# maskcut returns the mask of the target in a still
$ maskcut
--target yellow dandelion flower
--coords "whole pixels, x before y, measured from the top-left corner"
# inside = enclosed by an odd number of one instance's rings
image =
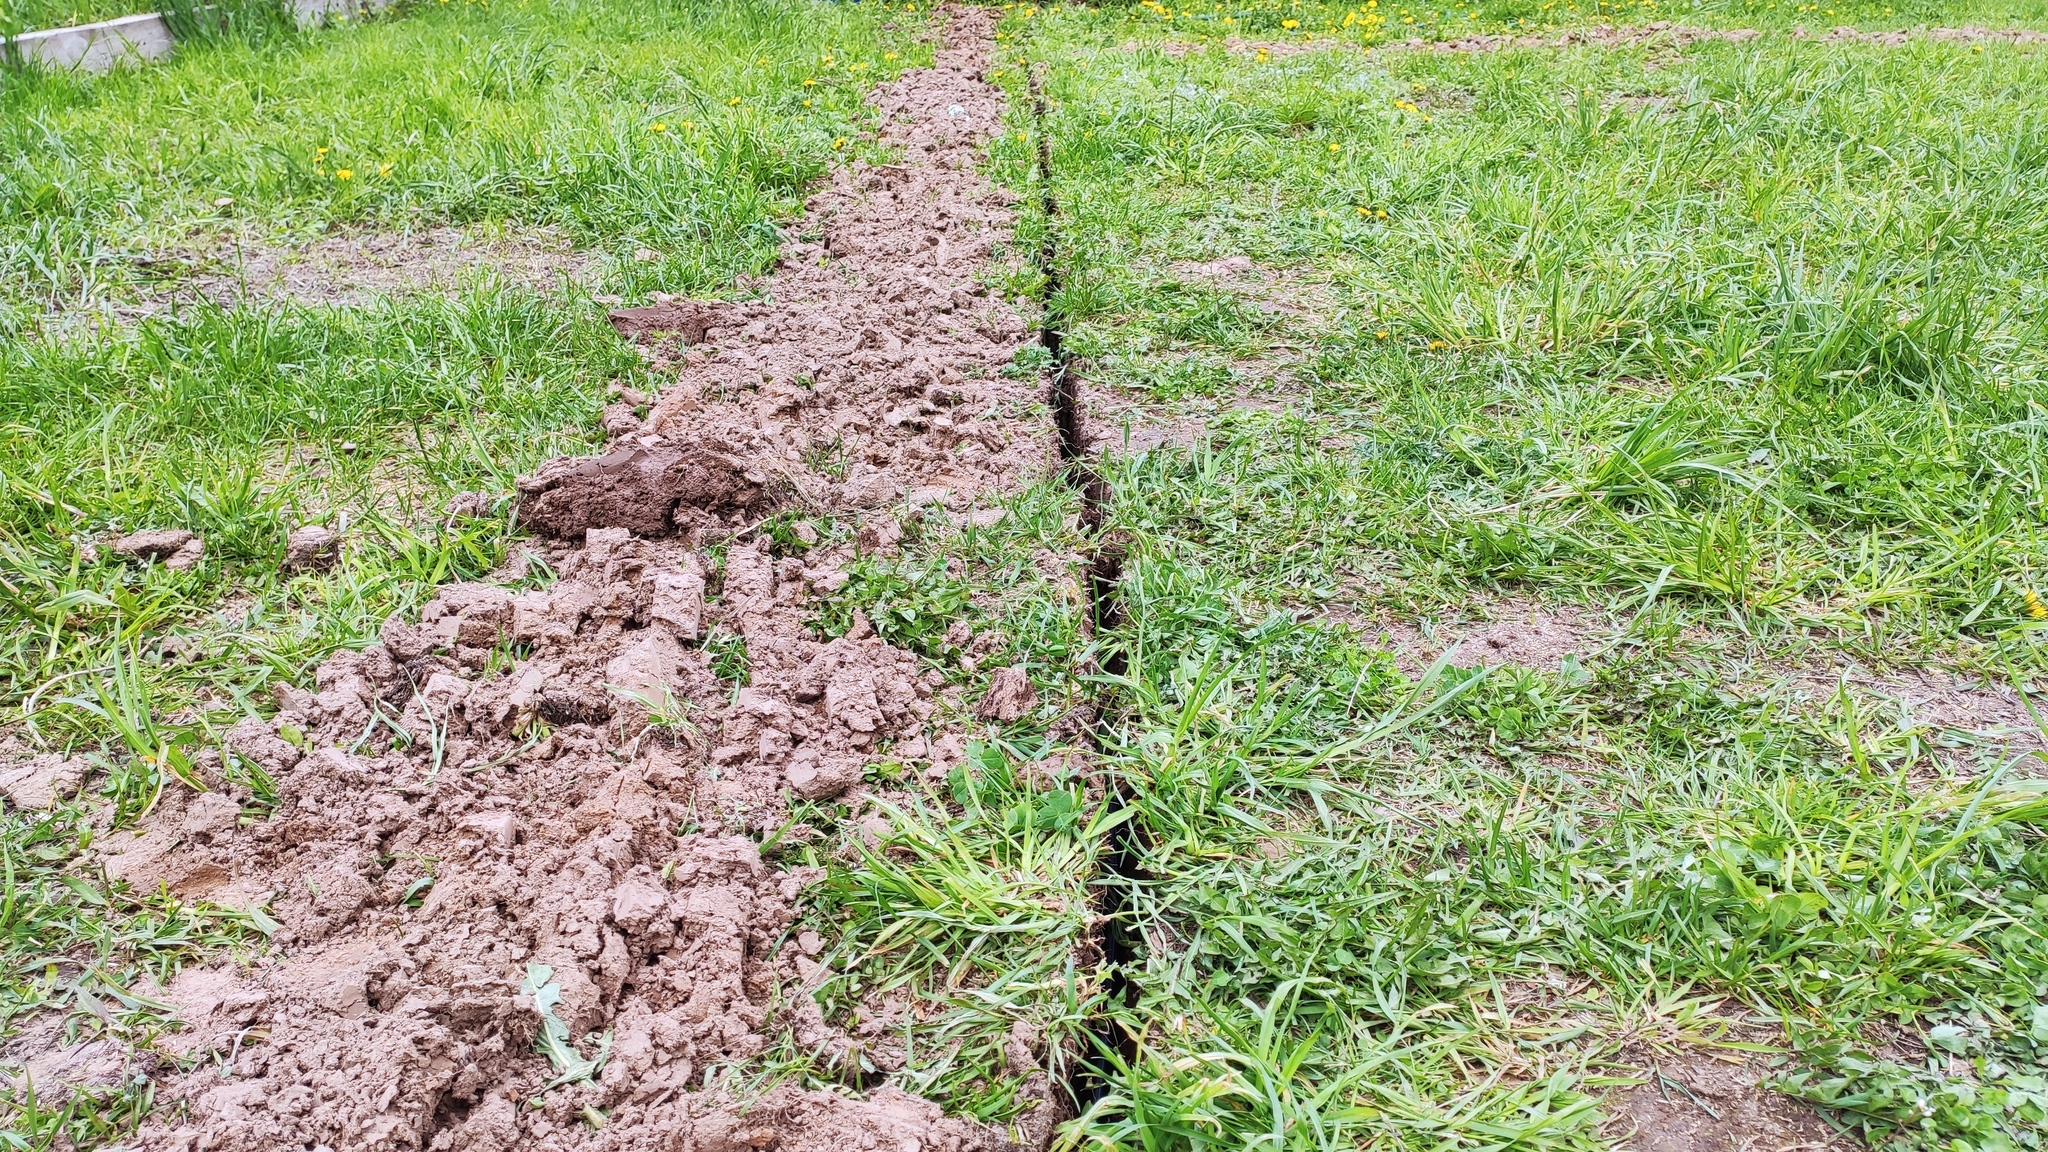
[[[740,97],[734,97],[729,99],[728,106],[736,107],[741,105],[742,101]]]
[[[1339,143],[1333,142],[1328,145],[1328,150],[1333,153],[1341,152],[1343,146]]]
[[[1259,48],[1256,53],[1255,59],[1260,62],[1264,62],[1269,60],[1269,53],[1267,49],[1263,48]]]
[[[2024,593],[2025,609],[2028,616],[2034,619],[2048,619],[2048,603],[2044,603],[2041,597],[2033,589],[2027,589]]]
[[[814,104],[814,100],[807,98],[802,102],[804,107],[812,107]]]
[[[843,148],[847,141],[846,137],[838,137],[835,141],[833,146],[835,150]]]
[[[888,61],[892,61],[898,58],[898,54],[894,52],[888,52],[884,54],[883,60]]]
[[[814,78],[808,78],[803,81],[803,85],[808,87],[817,85],[818,81]]]
[[[1281,26],[1285,29],[1291,30],[1299,27],[1299,21],[1291,18],[1285,19],[1281,22]]]
[[[335,178],[340,181],[347,181],[352,179],[353,175],[352,169],[346,168],[338,168],[335,172]]]
[[[1377,340],[1386,340],[1390,333],[1384,329],[1380,329],[1375,334]]]
[[[1443,349],[1445,346],[1444,342],[1439,340],[1431,340],[1428,344],[1428,349],[1434,351]]]
[[[667,131],[667,124],[664,122],[658,122],[650,126],[650,131],[657,133],[663,133]]]

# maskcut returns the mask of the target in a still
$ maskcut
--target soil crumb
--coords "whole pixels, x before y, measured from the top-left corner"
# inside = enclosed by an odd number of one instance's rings
[[[860,626],[834,639],[807,626],[817,600],[844,585],[852,544],[776,553],[750,529],[775,508],[804,504],[849,519],[898,502],[965,510],[983,492],[1020,483],[1049,460],[1052,434],[1031,384],[994,376],[1028,333],[1019,314],[981,292],[975,279],[1011,226],[1007,203],[972,167],[980,145],[1001,126],[1002,96],[985,81],[996,13],[953,11],[936,64],[877,89],[885,142],[905,150],[904,163],[839,173],[796,231],[822,239],[795,245],[755,302],[695,304],[620,322],[675,379],[656,396],[624,396],[606,415],[607,451],[550,465],[520,482],[522,519],[546,538],[530,547],[555,578],[532,591],[474,582],[443,586],[418,615],[386,619],[376,645],[334,655],[317,669],[314,691],[281,687],[276,717],[238,724],[227,744],[278,782],[278,806],[250,821],[237,791],[169,789],[141,827],[94,844],[102,867],[139,888],[268,908],[279,926],[260,956],[190,967],[159,993],[179,1016],[139,1147],[178,1151],[559,1149],[829,1152],[874,1148],[955,1152],[1042,1148],[1067,1112],[1034,1050],[1013,1057],[1007,1085],[1029,1107],[1003,1131],[954,1116],[888,1082],[912,1057],[899,1033],[861,1025],[905,1006],[864,1003],[856,1020],[828,1019],[811,993],[825,977],[816,933],[796,927],[819,868],[786,866],[762,852],[797,800],[843,799],[858,819],[873,798],[866,770],[883,752],[941,776],[962,758],[969,698],[1004,716],[1031,702],[1016,669],[989,668],[981,685],[946,697],[943,676]],[[813,1087],[744,1088],[740,1069],[773,1048],[805,1054]],[[859,534],[875,548],[901,537],[892,514],[876,511]],[[711,634],[736,639],[744,672],[711,658]],[[62,787],[53,768],[13,787],[32,799]],[[119,1052],[63,1056],[98,1075]]]
[[[1848,1152],[1862,1145],[1838,1133],[1809,1106],[1764,1086],[1765,1069],[1756,1060],[1722,1060],[1706,1053],[1689,1050],[1655,1056],[1644,1070],[1645,1082],[1608,1097],[1609,1133],[1634,1152]]]

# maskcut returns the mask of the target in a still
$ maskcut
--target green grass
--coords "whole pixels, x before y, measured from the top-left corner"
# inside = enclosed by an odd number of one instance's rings
[[[557,227],[577,245],[612,257],[609,282],[622,293],[715,291],[770,260],[779,221],[868,117],[861,97],[874,80],[929,55],[908,33],[922,17],[876,6],[751,3],[634,5],[582,0],[558,3],[420,3],[398,18],[367,20],[306,35],[190,46],[161,66],[88,78],[46,73],[0,79],[0,319],[0,329],[35,330],[53,309],[89,311],[165,288],[166,256],[193,249],[225,261],[237,235],[246,243],[302,241],[339,225],[498,224]],[[899,29],[900,60],[883,60],[884,23]]]
[[[1684,59],[1645,74],[1641,51],[1516,51],[1475,55],[1317,53],[1264,63],[1214,52],[1176,58],[1119,50],[1122,26],[1106,19],[1076,27],[1054,56],[1055,158],[1072,243],[1092,257],[1071,271],[1064,299],[1095,380],[1174,398],[1275,376],[1343,419],[1376,506],[1313,510],[1326,541],[1390,547],[1459,579],[1663,591],[1738,607],[1768,621],[1946,637],[1999,635],[2023,624],[2042,552],[2033,511],[2041,261],[2037,127],[2028,96],[2043,70],[2032,51],[1931,44],[1902,48],[1696,44]],[[1175,265],[1237,251],[1281,269],[1308,291],[1294,313],[1266,313],[1243,289],[1201,281]]]
[[[64,27],[160,9],[147,0],[10,0],[0,6],[0,35],[12,36],[22,32]]]
[[[863,617],[946,673],[954,717],[974,705],[962,650],[993,631],[1040,694],[1032,715],[980,730],[967,768],[923,785],[885,749],[872,774],[898,798],[883,812],[798,804],[768,849],[826,873],[803,923],[826,941],[820,1007],[845,1027],[894,1002],[883,1065],[839,1068],[788,1042],[741,1071],[749,1083],[897,1084],[999,1125],[1023,1114],[1010,1037],[1034,1037],[1057,1074],[1094,1061],[1108,1089],[1063,1139],[1105,1148],[1609,1148],[1603,1101],[1647,1050],[1757,1051],[1776,1085],[1880,1146],[1962,1152],[2038,1149],[2048,1116],[2048,776],[1899,702],[1882,678],[1932,664],[2028,685],[2042,678],[2044,184],[2036,49],[1929,42],[1886,48],[1796,41],[1791,26],[2048,25],[2038,5],[1502,4],[1367,8],[1285,4],[1248,8],[1010,9],[1002,42],[1015,122],[990,151],[997,176],[1027,194],[1035,145],[1023,66],[1045,61],[1070,333],[1089,385],[1206,426],[1196,444],[1110,454],[1111,535],[1126,551],[1121,622],[1100,637],[1082,631],[1075,498],[1050,479],[1017,492],[992,527],[911,516],[900,556],[862,559],[813,624],[833,636]],[[95,804],[132,819],[268,695],[447,580],[489,574],[515,542],[503,515],[448,523],[445,501],[590,445],[606,384],[643,382],[585,289],[549,295],[489,278],[362,306],[183,307],[123,320],[205,264],[157,257],[354,229],[551,227],[604,258],[595,291],[722,293],[769,263],[780,223],[868,120],[859,98],[878,76],[929,59],[901,5],[430,4],[315,35],[224,36],[133,74],[0,77],[0,697],[32,740],[98,757],[96,793],[46,818],[8,816],[0,1029],[56,1005],[79,1027],[145,1038],[162,1017],[127,990],[200,954],[263,945],[259,920],[116,890],[76,874]],[[1592,20],[1774,29],[1756,42],[1472,54],[1230,51],[1226,38],[1371,42]],[[1557,668],[1487,667],[1470,651],[1419,671],[1380,626],[1542,603],[1613,627]],[[118,1138],[150,1104],[140,1083],[52,1108],[11,1097],[11,1129],[81,1145]],[[208,559],[189,574],[111,564],[87,545],[139,526],[203,531]],[[288,528],[347,519],[349,548],[332,574],[277,573]],[[1133,1000],[1098,962],[1103,892],[1116,894]],[[1074,707],[1104,704],[1101,757],[1064,755]],[[1879,678],[1815,692],[1799,672],[1851,659]],[[1216,280],[1189,265],[1240,254],[1255,273]],[[744,645],[715,637],[715,668],[743,680]],[[1106,1017],[1136,1040],[1132,1055],[1096,1048]],[[1129,837],[1131,873],[1111,875],[1113,834]],[[271,782],[230,780],[260,813]],[[1026,216],[1016,251],[1032,252],[1046,222]]]
[[[2003,47],[1700,43],[1649,68],[1649,48],[1272,55],[1222,51],[1212,21],[1137,9],[1016,12],[1005,26],[1016,109],[1026,61],[1045,60],[1067,314],[1089,384],[1208,421],[1199,444],[1116,457],[1111,529],[1128,549],[1106,753],[1129,801],[1138,860],[1125,888],[1138,1004],[1120,1014],[1137,1047],[1070,1138],[1102,1147],[1607,1147],[1601,1101],[1646,1048],[1763,1047],[1776,1083],[1881,1146],[2037,1148],[2048,1107],[2048,841],[2039,762],[1965,747],[1877,690],[1802,691],[1792,670],[1852,658],[1885,669],[1941,663],[2023,683],[2039,676],[2041,333],[2035,52]],[[1483,666],[1471,651],[1421,675],[1399,671],[1379,622],[1459,619],[1498,599],[1575,606],[1619,629],[1558,671]],[[2038,21],[2040,12],[1857,10],[1867,24]],[[1021,111],[997,153],[1011,182],[1027,187],[1035,127]],[[1236,10],[1246,39],[1336,10]],[[1792,20],[1713,8],[1684,22],[1783,27]],[[1241,253],[1261,270],[1220,281],[1188,266]],[[1134,36],[1212,38],[1189,54],[1132,49]],[[1531,17],[1487,8],[1487,31]]]

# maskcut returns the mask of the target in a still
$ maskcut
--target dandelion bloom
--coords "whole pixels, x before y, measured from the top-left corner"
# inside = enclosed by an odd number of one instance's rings
[[[1284,29],[1291,30],[1299,27],[1299,22],[1294,19],[1290,18],[1282,20],[1281,25]]]
[[[667,131],[667,125],[663,122],[657,122],[651,126],[650,130],[657,133],[661,133]]]
[[[347,181],[353,178],[353,169],[345,168],[338,168],[335,172],[335,178],[340,181]]]
[[[1341,152],[1343,146],[1339,143],[1333,142],[1328,145],[1328,150],[1333,153]]]

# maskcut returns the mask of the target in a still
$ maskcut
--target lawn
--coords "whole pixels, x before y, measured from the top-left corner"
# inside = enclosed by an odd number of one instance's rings
[[[1767,1078],[1879,1144],[2034,1147],[2041,1129],[2048,953],[2038,736],[1984,741],[1906,689],[1916,668],[1959,669],[1992,689],[2040,678],[2040,236],[2033,50],[1926,41],[1892,47],[1793,40],[1360,55],[1360,16],[1238,13],[1239,32],[1174,43],[1189,15],[1066,12],[1011,22],[1018,60],[1044,60],[1068,334],[1092,388],[1136,424],[1200,423],[1192,443],[1113,453],[1111,530],[1127,551],[1108,749],[1137,814],[1126,887],[1135,992],[1116,1084],[1092,1115],[1098,1137],[1550,1146],[1601,1146],[1615,1068],[1699,1049],[1776,1046]],[[1554,645],[1493,653],[1487,619],[1551,630]],[[1702,23],[1785,25],[1750,8],[1703,13]],[[1317,25],[1339,28],[1328,51],[1290,51]],[[1915,10],[1911,19],[1960,24],[1980,16]],[[1012,173],[1026,171],[1027,146],[1005,140]]]
[[[997,1125],[1026,1114],[1018,1034],[1074,1105],[1065,1145],[1110,1148],[1597,1149],[1629,1145],[1630,1126],[1698,1107],[1725,1145],[1752,1134],[1685,1087],[1700,1066],[1740,1069],[1738,1104],[1796,1118],[1796,1135],[1918,1151],[2039,1149],[2048,1124],[2048,672],[2047,408],[2048,126],[2036,109],[2048,44],[1958,29],[2048,30],[2048,9],[2028,3],[1291,3],[1003,8],[991,80],[1010,100],[985,168],[1018,202],[1017,233],[982,277],[994,296],[1037,295],[1074,359],[1109,497],[1099,530],[1058,475],[1019,476],[993,525],[900,511],[901,548],[862,556],[810,625],[823,638],[866,624],[960,689],[980,683],[960,635],[1001,635],[1043,706],[972,725],[966,761],[949,774],[870,766],[882,805],[798,804],[763,843],[823,877],[799,912],[837,961],[813,994],[834,1021],[904,998],[917,1004],[900,1067],[832,1069],[792,1036],[741,1063],[742,1080],[865,1091],[886,1082]],[[95,758],[87,792],[50,812],[5,811],[0,1037],[50,1018],[147,1044],[167,1025],[142,976],[270,949],[268,916],[107,884],[90,845],[184,784],[178,765],[449,581],[487,579],[526,537],[511,517],[513,480],[550,457],[594,452],[610,396],[669,382],[604,322],[607,305],[756,293],[814,188],[851,154],[880,162],[867,89],[932,59],[930,14],[895,3],[421,3],[340,28],[189,44],[163,65],[99,77],[0,74],[0,703],[0,762],[60,748]],[[440,229],[500,252],[574,253],[539,279],[493,257],[437,280],[349,293],[252,291],[247,272],[332,243]],[[118,1141],[151,1106],[147,1076],[50,1109],[6,1088],[21,1147]],[[147,526],[203,532],[206,562],[190,572],[112,562],[92,542]],[[305,522],[348,528],[352,545],[330,573],[281,574],[286,533]],[[794,512],[772,524],[777,549],[853,537],[848,517]],[[249,822],[268,817],[278,786],[258,772],[235,778]],[[1089,557],[1116,558],[1106,610],[1084,620]],[[1026,345],[1006,375],[1036,380],[1050,358]],[[477,491],[486,516],[442,514]]]

